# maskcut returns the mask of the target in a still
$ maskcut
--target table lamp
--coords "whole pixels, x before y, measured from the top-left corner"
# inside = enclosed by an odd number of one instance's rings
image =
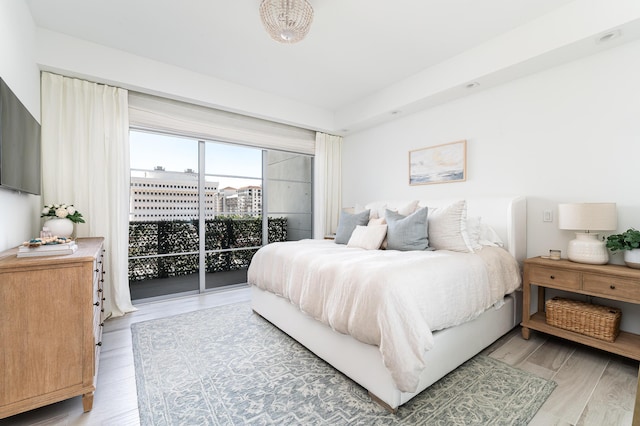
[[[614,231],[617,227],[617,212],[615,203],[574,203],[570,204],[559,204],[558,208],[559,218],[559,229],[581,231],[576,233],[576,239],[569,242],[567,255],[569,260],[580,263],[595,264],[606,264],[609,260],[608,251],[604,241],[598,238],[598,234],[590,231]]]

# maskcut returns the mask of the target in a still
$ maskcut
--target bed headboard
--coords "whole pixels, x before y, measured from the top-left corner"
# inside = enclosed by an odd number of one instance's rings
[[[467,205],[467,217],[480,216],[483,223],[490,225],[500,237],[504,243],[507,250],[520,262],[526,258],[527,247],[526,230],[526,198],[521,196],[514,197],[475,197],[465,198]],[[419,200],[419,206],[440,207],[446,206],[463,198],[449,199]],[[372,204],[385,204],[391,208],[402,206],[407,204],[412,200],[406,201],[388,201],[376,202]]]

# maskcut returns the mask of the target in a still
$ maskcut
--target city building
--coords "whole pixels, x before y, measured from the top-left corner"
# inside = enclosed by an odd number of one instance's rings
[[[130,221],[155,221],[190,220],[199,218],[198,205],[198,173],[191,169],[181,172],[167,171],[160,165],[151,170],[138,170],[132,171],[130,191]],[[260,216],[262,208],[262,188],[258,186],[248,186],[237,189],[232,187],[218,188],[219,182],[205,182],[205,219],[212,218],[221,213],[232,214],[248,214],[254,216]]]

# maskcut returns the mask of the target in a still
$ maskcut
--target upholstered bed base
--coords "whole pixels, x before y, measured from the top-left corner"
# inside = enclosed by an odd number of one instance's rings
[[[472,321],[434,333],[434,347],[426,353],[426,367],[421,376],[417,393],[400,392],[395,386],[390,373],[383,364],[379,347],[362,343],[349,336],[334,331],[326,325],[307,316],[284,298],[252,286],[252,306],[254,311],[269,321],[350,378],[368,390],[375,400],[393,410],[403,404],[508,332],[520,322],[521,304],[520,292],[516,291],[504,298],[504,304],[500,309],[491,308]],[[526,257],[526,197],[491,197],[487,198],[467,199],[468,216],[481,216],[483,223],[490,225],[503,241],[506,249],[520,262]],[[435,206],[445,206],[451,203],[447,200],[422,201],[420,205]],[[407,204],[402,202],[388,202],[388,206],[398,206]]]
[[[362,343],[349,336],[335,332],[329,327],[304,314],[296,307],[283,298],[252,286],[252,306],[253,310],[347,376],[368,390],[373,399],[392,410],[403,404],[489,345],[516,326],[520,322],[517,296],[518,292],[504,297],[505,304],[499,309],[491,308],[474,320],[455,327],[435,332],[434,337],[435,341],[434,348],[426,353],[427,368],[422,373],[418,390],[414,393],[401,392],[396,388],[389,372],[383,364],[379,347]]]

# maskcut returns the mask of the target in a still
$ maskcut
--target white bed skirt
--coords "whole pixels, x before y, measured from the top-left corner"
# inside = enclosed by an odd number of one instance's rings
[[[252,308],[256,312],[347,376],[368,390],[372,396],[394,410],[472,357],[520,323],[520,292],[515,292],[505,297],[505,304],[499,309],[491,308],[474,320],[455,327],[434,332],[434,348],[427,352],[425,358],[427,366],[421,375],[418,390],[414,393],[401,392],[396,387],[389,372],[384,365],[378,347],[360,342],[347,335],[336,332],[326,325],[311,318],[283,298],[252,286]]]

